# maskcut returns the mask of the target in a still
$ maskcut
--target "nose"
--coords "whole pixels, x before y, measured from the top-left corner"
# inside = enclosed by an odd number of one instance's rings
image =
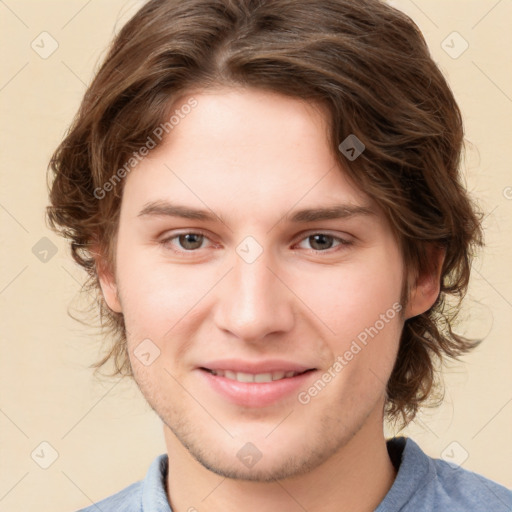
[[[217,291],[217,299],[215,314],[215,322],[218,328],[248,342],[261,340],[270,334],[284,333],[291,330],[294,322],[293,299],[293,293],[286,287],[284,275],[280,275],[276,262],[270,256],[266,250],[256,260],[250,264],[236,254],[234,261],[234,267],[222,282]]]

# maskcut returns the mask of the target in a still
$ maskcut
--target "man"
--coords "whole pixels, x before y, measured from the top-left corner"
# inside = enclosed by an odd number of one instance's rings
[[[476,344],[451,332],[451,311],[444,309],[446,299],[464,295],[468,283],[472,250],[481,243],[481,225],[458,175],[463,130],[459,111],[449,87],[431,58],[420,32],[408,17],[377,0],[223,0],[154,0],[147,3],[121,31],[87,93],[71,131],[52,158],[51,225],[71,239],[72,255],[91,275],[90,285],[100,293],[103,320],[111,327],[114,343],[98,367],[113,360],[118,374],[133,376],[143,395],[162,420],[167,451],[153,462],[145,479],[84,510],[110,511],[322,511],[512,510],[512,492],[486,478],[426,456],[411,439],[383,437],[384,417],[408,423],[432,392],[436,359],[464,354]]]

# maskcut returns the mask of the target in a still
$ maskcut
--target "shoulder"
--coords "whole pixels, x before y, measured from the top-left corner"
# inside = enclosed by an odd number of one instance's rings
[[[493,512],[512,512],[512,491],[501,485],[481,475],[440,459],[431,459],[435,469],[435,479],[433,483],[436,489],[437,501],[441,504],[450,504],[454,511],[478,511],[493,510]]]
[[[448,510],[452,512],[482,512],[486,511],[501,512],[512,512],[512,491],[501,485],[476,473],[440,459],[429,457],[411,438],[395,438],[388,441],[388,450],[393,461],[398,468],[397,476],[393,485],[378,512],[392,510],[391,504],[402,512],[415,511],[434,512],[440,510]]]
[[[104,499],[78,511],[79,512],[98,512],[98,510],[105,512],[115,511],[118,512],[141,512],[141,502],[143,481],[139,481],[132,484],[120,491]]]

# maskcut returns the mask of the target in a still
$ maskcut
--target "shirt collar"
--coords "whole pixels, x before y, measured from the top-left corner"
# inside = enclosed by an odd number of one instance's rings
[[[412,439],[403,437],[388,439],[387,444],[388,452],[391,458],[399,461],[399,466],[397,474],[393,484],[384,498],[375,511],[376,512],[399,511],[409,501],[416,492],[424,486],[429,484],[435,476],[435,469],[431,460]]]
[[[166,487],[166,482],[168,467],[168,454],[163,454],[154,459],[149,468],[143,483],[142,496],[142,512],[172,512],[167,498]]]

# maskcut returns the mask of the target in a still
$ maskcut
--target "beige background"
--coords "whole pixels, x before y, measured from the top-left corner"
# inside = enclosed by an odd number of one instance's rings
[[[0,23],[2,66],[0,71],[1,161],[0,217],[3,249],[0,265],[0,300],[2,310],[0,388],[0,510],[74,511],[117,491],[144,476],[153,457],[165,451],[161,424],[132,383],[94,379],[88,365],[99,356],[100,339],[93,331],[68,317],[68,307],[76,307],[82,274],[69,257],[66,245],[44,226],[44,208],[47,202],[45,169],[50,155],[64,134],[113,33],[142,2],[119,0],[84,0],[50,1],[0,0]],[[512,3],[508,0],[415,0],[396,0],[392,4],[408,13],[423,30],[434,57],[448,77],[464,113],[468,142],[466,172],[468,185],[486,212],[487,247],[476,263],[462,332],[486,337],[484,344],[461,364],[453,365],[446,373],[446,402],[440,409],[423,412],[407,431],[432,457],[450,456],[464,466],[512,488],[512,340],[512,271],[510,265],[512,225],[511,119],[512,107],[511,33]],[[469,43],[469,48],[455,60],[446,53],[441,43],[455,30]],[[44,236],[54,243],[58,252],[43,263],[33,250]],[[44,59],[31,48],[45,37],[45,51],[51,48],[50,36],[40,36],[44,30],[59,44],[55,52]],[[48,442],[59,456],[47,470],[36,464],[50,461],[51,448],[39,443]],[[463,41],[451,35],[445,44],[452,46],[451,52],[461,51]]]

